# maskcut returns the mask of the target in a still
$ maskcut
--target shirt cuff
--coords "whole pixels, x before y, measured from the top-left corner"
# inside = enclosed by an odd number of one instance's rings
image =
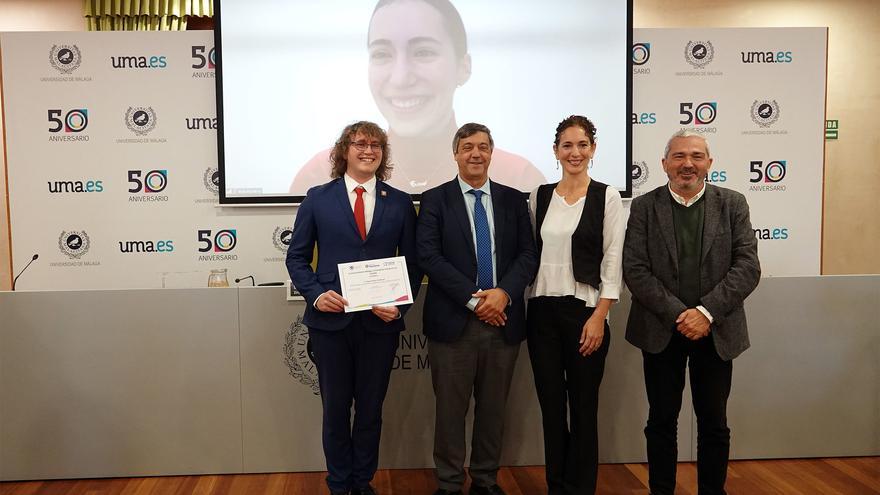
[[[475,311],[476,307],[480,300],[480,298],[474,297],[472,297],[468,302],[466,306],[471,312]]]
[[[709,321],[711,324],[714,320],[714,319],[707,309],[703,306],[699,305],[695,308],[702,313]]]
[[[313,304],[314,309],[320,311],[317,306],[317,302],[321,299],[319,298],[323,297],[326,293],[327,292],[320,294],[315,300]]]
[[[615,301],[619,300],[620,290],[620,286],[616,284],[607,284],[603,282],[600,284],[600,288],[598,298],[601,299],[610,299]]]

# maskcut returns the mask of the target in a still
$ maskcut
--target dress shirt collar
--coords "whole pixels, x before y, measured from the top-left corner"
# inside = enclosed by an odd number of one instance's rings
[[[462,180],[460,176],[457,176],[457,179],[462,192],[462,194],[467,194],[469,190],[475,189],[484,192],[484,194],[491,197],[490,190],[490,181],[488,178],[482,186],[478,188],[474,188],[469,184]]]
[[[669,184],[667,184],[668,189],[672,197],[676,203],[686,207],[690,207],[700,199],[704,194],[706,190],[706,186],[704,182],[702,189],[694,196],[691,199],[687,200],[681,196],[674,192]]]
[[[374,195],[377,180],[375,176],[371,177],[369,180],[362,184],[360,184],[346,173],[343,177],[345,182],[346,188],[347,193],[354,193],[355,188],[359,186],[364,187],[365,191],[368,195]]]

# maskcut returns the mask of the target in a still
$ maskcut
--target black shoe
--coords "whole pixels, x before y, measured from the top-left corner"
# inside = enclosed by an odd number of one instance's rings
[[[348,491],[335,491],[331,490],[330,493],[332,495],[349,495],[350,492]]]
[[[443,489],[439,489],[433,494],[436,495],[463,495],[462,491],[461,490],[451,491]]]
[[[368,485],[367,487],[361,488],[355,488],[351,490],[350,495],[377,495],[376,491],[374,490],[372,486]]]
[[[475,485],[472,486],[469,492],[469,495],[506,495],[504,491],[496,484],[491,486],[486,487]]]

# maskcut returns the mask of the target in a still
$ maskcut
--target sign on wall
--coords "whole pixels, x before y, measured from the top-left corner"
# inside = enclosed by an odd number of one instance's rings
[[[827,38],[827,28],[737,28],[733,29],[635,29],[632,53],[634,78],[633,127],[633,184],[635,197],[667,182],[660,162],[669,136],[681,128],[705,135],[714,161],[706,182],[744,193],[750,206],[752,226],[758,241],[763,276],[820,275]]]
[[[293,220],[292,208],[224,209],[216,207],[218,190],[213,43],[212,32],[148,33],[129,32],[97,33],[62,32],[56,33],[8,33],[1,35],[13,254],[16,270],[21,268],[20,258],[38,253],[40,258],[19,281],[18,289],[71,289],[206,286],[210,269],[227,268],[230,285],[237,278],[253,274],[258,282],[287,280],[283,260]]]
[[[18,282],[18,289],[152,288],[205,286],[210,269],[227,268],[230,280],[254,274],[258,282],[286,280],[283,258],[290,238],[293,208],[217,208],[218,192],[213,44],[211,32],[56,32],[0,34],[13,260],[16,273],[36,252],[41,257]],[[826,44],[826,28],[752,29],[635,29],[633,49],[633,176],[634,196],[666,183],[660,160],[668,136],[685,127],[707,136],[715,162],[706,180],[744,193],[749,202],[764,275],[818,275],[820,270]]]

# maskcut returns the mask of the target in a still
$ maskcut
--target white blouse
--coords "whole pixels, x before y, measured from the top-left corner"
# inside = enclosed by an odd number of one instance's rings
[[[548,209],[541,227],[542,249],[538,273],[534,282],[527,292],[527,297],[572,295],[578,299],[583,300],[588,307],[595,307],[600,298],[618,300],[622,284],[622,253],[626,221],[619,192],[614,187],[608,186],[605,193],[603,233],[603,256],[600,266],[600,281],[599,290],[575,280],[572,265],[572,236],[580,220],[585,203],[585,196],[570,206],[554,189]],[[529,199],[529,208],[533,230],[536,224],[537,188],[531,192]]]

